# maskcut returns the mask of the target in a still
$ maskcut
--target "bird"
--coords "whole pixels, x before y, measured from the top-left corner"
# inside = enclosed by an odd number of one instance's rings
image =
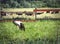
[[[17,20],[13,20],[13,23],[18,27],[19,27],[20,30],[24,30],[25,32],[25,27],[23,23],[23,22]]]

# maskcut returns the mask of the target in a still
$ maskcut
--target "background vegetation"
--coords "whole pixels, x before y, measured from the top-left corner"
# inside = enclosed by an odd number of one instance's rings
[[[39,7],[37,8],[46,7],[59,8],[60,6],[60,0],[0,0],[0,8],[34,8]]]

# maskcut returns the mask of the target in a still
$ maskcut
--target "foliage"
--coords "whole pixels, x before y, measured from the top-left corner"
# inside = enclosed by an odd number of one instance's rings
[[[59,9],[60,5],[60,0],[0,0],[0,4],[2,8],[29,8],[33,7],[31,8],[35,7],[33,8],[38,7],[52,7],[57,8],[58,7]]]

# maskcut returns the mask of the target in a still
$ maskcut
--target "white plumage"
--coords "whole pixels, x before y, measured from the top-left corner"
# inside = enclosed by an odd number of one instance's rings
[[[20,23],[23,23],[20,21],[13,21],[17,24],[20,25]]]

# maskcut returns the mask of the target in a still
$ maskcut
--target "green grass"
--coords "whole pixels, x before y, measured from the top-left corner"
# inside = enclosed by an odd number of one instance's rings
[[[31,22],[23,22],[25,26],[26,30],[24,31],[20,30],[11,22],[0,22],[0,39],[6,38],[7,39],[12,39],[12,40],[16,39],[20,39],[21,40],[26,39],[33,40],[38,38],[42,39],[46,39],[45,38],[50,40],[51,39],[55,40],[57,36],[56,36],[58,28],[59,30],[60,28],[60,20],[53,20],[55,21],[51,20],[39,20],[41,21]],[[59,31],[58,33],[60,33]]]

